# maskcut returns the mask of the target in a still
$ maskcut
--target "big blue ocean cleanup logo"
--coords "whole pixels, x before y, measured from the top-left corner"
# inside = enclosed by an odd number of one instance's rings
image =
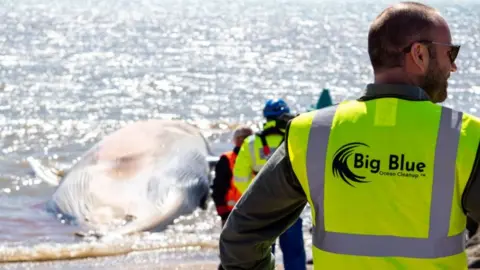
[[[337,150],[334,155],[332,165],[332,170],[334,177],[339,177],[347,184],[354,187],[354,183],[359,184],[371,183],[368,176],[377,175],[391,177],[395,176],[404,177],[415,179],[426,176],[424,172],[426,165],[424,162],[412,161],[407,160],[404,154],[389,154],[388,157],[387,166],[382,167],[382,164],[385,164],[386,160],[382,160],[365,153],[370,148],[367,144],[359,142],[353,142],[344,145]],[[368,169],[366,170],[361,170],[364,175],[360,175],[360,169]]]

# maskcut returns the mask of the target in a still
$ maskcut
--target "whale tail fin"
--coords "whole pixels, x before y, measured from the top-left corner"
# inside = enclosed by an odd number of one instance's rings
[[[29,157],[28,156],[27,161],[32,169],[34,174],[37,178],[50,185],[55,186],[59,186],[60,182],[64,175],[64,171],[53,168],[48,167],[42,164],[39,160],[32,158],[34,157]]]

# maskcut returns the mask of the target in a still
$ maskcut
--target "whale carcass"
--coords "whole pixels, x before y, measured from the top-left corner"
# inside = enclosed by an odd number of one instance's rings
[[[100,235],[112,233],[121,235],[148,230],[153,231],[162,230],[177,217],[191,213],[199,206],[204,208],[209,192],[209,178],[212,165],[216,160],[211,154],[208,143],[197,128],[182,121],[166,120],[150,120],[132,123],[110,134],[97,143],[82,156],[78,162],[62,175],[44,167],[37,161],[29,158],[29,163],[39,178],[58,186],[46,205],[48,212],[61,213],[64,218],[72,220],[82,228]]]

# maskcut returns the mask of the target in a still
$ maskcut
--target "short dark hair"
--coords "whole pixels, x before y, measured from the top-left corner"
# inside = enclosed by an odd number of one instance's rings
[[[424,39],[429,39],[431,30],[435,27],[438,20],[437,10],[429,6],[415,2],[401,2],[401,3],[391,6],[378,15],[370,27],[368,38],[368,51],[374,72],[403,65],[404,55],[403,49],[413,42]]]

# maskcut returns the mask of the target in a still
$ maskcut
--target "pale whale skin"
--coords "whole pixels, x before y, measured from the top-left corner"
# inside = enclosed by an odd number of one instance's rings
[[[212,159],[208,143],[198,129],[184,122],[169,120],[150,120],[130,124],[107,136],[85,153],[77,163],[72,166],[64,176],[58,179],[59,183],[51,199],[46,204],[48,212],[61,213],[63,217],[78,225],[84,230],[89,230],[102,235],[110,233],[123,234],[145,231],[160,231],[181,215],[191,214],[198,206],[204,206],[209,193],[209,178]]]

